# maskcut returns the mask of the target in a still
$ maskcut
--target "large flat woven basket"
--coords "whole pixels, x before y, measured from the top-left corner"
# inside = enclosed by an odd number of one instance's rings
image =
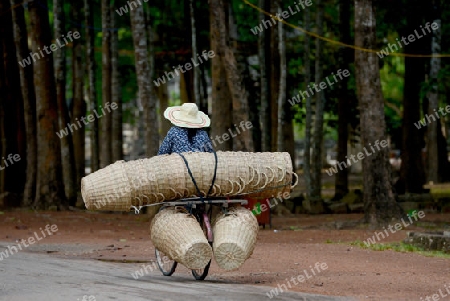
[[[213,252],[215,260],[220,267],[226,270],[233,270],[239,268],[251,255],[254,249],[256,243],[259,226],[256,218],[248,209],[241,207],[231,207],[227,214],[220,214],[217,218],[213,228],[214,241],[213,246]]]
[[[131,206],[140,206],[158,203],[197,195],[197,191],[189,174],[185,163],[179,154],[172,154],[126,162],[118,161],[83,178],[81,182],[81,192],[87,209],[98,210],[129,211]],[[247,193],[251,197],[271,197],[276,196],[280,193],[290,193],[292,187],[293,173],[290,155],[285,152],[269,152],[261,153],[239,152],[220,152],[216,153],[218,159],[215,183],[209,196],[233,196]],[[195,152],[183,154],[202,194],[206,195],[210,188],[214,174],[215,166],[215,158],[213,153]]]
[[[156,248],[161,251],[171,259],[174,260],[190,269],[201,269],[205,267],[212,258],[212,250],[198,222],[192,215],[188,214],[184,208],[178,207],[169,207],[160,211],[153,219],[150,228],[151,240]]]

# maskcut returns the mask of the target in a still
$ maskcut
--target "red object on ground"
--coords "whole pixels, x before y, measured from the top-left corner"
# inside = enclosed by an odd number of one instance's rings
[[[264,229],[266,224],[268,224],[271,228],[271,215],[269,203],[269,199],[263,198],[245,198],[248,202],[248,204],[244,206],[246,208],[252,211],[253,213],[256,217],[259,225],[262,225]]]

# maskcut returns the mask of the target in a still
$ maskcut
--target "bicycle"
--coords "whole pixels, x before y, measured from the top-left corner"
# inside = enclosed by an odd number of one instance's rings
[[[247,205],[248,201],[244,199],[233,199],[231,200],[223,198],[188,198],[184,199],[181,199],[177,201],[165,202],[159,210],[163,210],[168,207],[183,206],[188,207],[189,212],[195,216],[207,238],[208,242],[212,249],[213,243],[213,235],[210,222],[212,213],[212,206],[220,206],[222,210],[226,212],[229,204],[234,204]],[[170,276],[174,273],[178,263],[167,256],[167,255],[155,248],[155,253],[157,265],[164,276]],[[201,269],[191,270],[192,274],[196,280],[204,280],[208,274],[211,261],[211,259],[206,266]],[[209,205],[208,209],[205,207]]]

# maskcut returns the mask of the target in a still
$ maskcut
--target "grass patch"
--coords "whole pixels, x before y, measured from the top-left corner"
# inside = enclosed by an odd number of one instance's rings
[[[360,247],[364,249],[368,249],[376,251],[383,251],[390,250],[404,253],[411,252],[419,254],[428,257],[436,257],[441,258],[450,259],[450,254],[439,251],[427,251],[422,248],[401,242],[399,243],[384,243],[370,244],[368,247],[363,241],[357,240],[358,241],[351,242],[350,245]]]
[[[439,230],[441,227],[442,226],[435,222],[419,222],[419,221],[415,223],[416,226],[427,230]]]
[[[449,187],[435,188],[431,188],[430,191],[431,194],[443,194],[450,195],[450,185]]]
[[[295,231],[302,231],[302,229],[298,226],[290,226],[289,229]]]

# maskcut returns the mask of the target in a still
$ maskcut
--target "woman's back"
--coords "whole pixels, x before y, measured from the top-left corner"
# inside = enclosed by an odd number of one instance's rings
[[[174,126],[169,130],[167,135],[162,143],[158,153],[158,155],[175,153],[190,152],[213,152],[212,144],[210,139],[206,131],[202,129],[196,128],[185,128]]]

